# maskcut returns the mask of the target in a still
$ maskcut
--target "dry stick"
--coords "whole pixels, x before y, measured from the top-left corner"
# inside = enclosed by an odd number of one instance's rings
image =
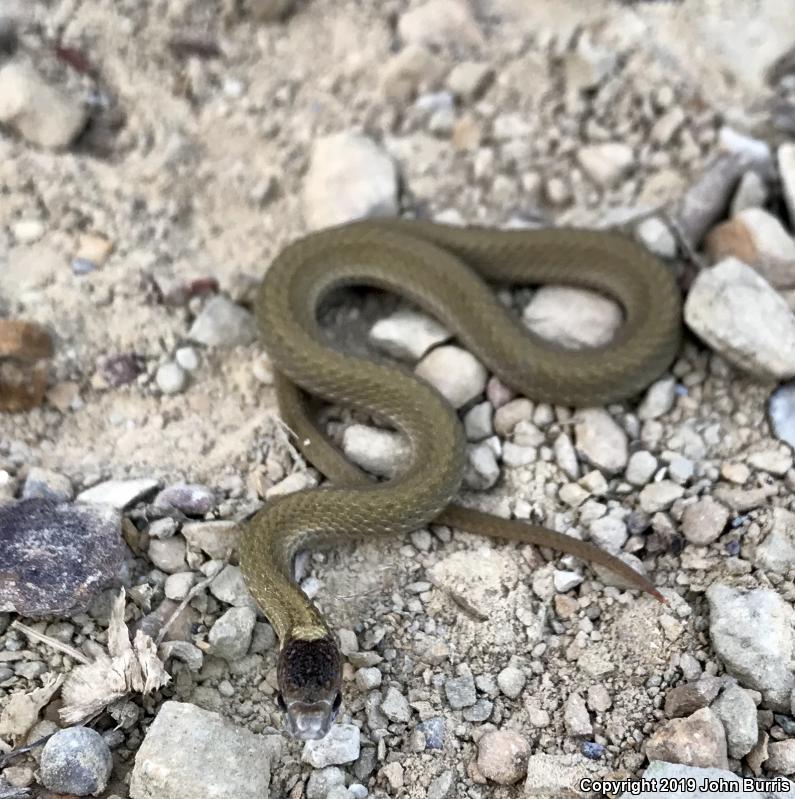
[[[178,617],[196,595],[209,586],[228,563],[228,561],[224,559],[222,568],[215,574],[199,583],[194,586],[176,608],[168,619],[161,628],[155,641],[156,645],[159,646],[170,628]]]
[[[41,633],[30,627],[18,621],[14,621],[11,626],[21,631],[29,638],[47,645],[67,655],[73,659],[83,664],[88,664],[92,662],[90,659],[77,649],[62,642],[48,635]]]

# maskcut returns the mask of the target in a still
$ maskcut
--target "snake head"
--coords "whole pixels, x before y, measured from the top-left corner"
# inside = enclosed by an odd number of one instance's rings
[[[327,734],[338,712],[341,702],[341,659],[337,646],[329,636],[311,640],[296,638],[289,639],[281,649],[277,672],[279,691],[278,702],[285,714],[285,726],[291,736],[305,740],[321,739]]]

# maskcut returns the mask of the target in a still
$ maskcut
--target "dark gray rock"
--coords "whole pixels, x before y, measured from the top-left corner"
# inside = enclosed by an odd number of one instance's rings
[[[102,736],[94,730],[86,727],[72,727],[58,732],[48,740],[42,752],[40,767],[41,781],[48,790],[63,794],[73,794],[77,796],[96,796],[104,791],[111,773],[113,764],[111,752]]]
[[[112,507],[64,503],[43,499],[29,499],[0,506],[0,611],[13,611],[27,616],[64,615],[85,611],[102,589],[117,583],[127,553],[120,534],[121,526],[120,512]]]

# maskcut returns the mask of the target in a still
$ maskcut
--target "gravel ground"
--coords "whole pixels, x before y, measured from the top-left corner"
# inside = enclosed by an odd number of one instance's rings
[[[789,1],[635,2],[396,0],[372,3],[301,0],[154,1],[59,0],[45,5],[5,0],[0,31],[0,317],[38,322],[54,339],[42,405],[0,420],[0,797],[86,795],[126,799],[263,796],[315,799],[620,796],[628,787],[581,782],[639,777],[724,781],[724,796],[747,796],[731,780],[767,778],[758,795],[795,795],[795,614],[795,467],[795,69]],[[395,541],[369,542],[300,558],[301,585],[335,625],[346,660],[340,722],[325,740],[304,745],[283,737],[275,701],[277,641],[245,589],[234,552],[242,521],[265,501],[320,482],[277,420],[269,361],[258,346],[251,306],[258,279],[281,247],[308,230],[362,216],[403,213],[455,224],[617,226],[669,263],[685,292],[686,340],[671,370],[633,402],[576,411],[516,397],[432,320],[386,296],[351,290],[330,305],[323,319],[331,337],[352,350],[392,354],[436,385],[460,411],[470,444],[462,501],[503,516],[531,520],[595,543],[650,574],[668,604],[626,590],[613,575],[557,553],[488,541],[437,525]],[[554,286],[499,292],[532,331],[565,347],[597,346],[610,340],[622,317],[614,302],[588,292]],[[382,477],[396,473],[406,452],[401,438],[342,408],[321,411],[329,432],[351,459]]]

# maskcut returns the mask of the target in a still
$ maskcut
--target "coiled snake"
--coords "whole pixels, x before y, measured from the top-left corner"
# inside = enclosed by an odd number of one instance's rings
[[[319,304],[335,287],[357,284],[396,292],[436,317],[502,381],[530,399],[574,407],[600,405],[636,395],[671,364],[681,338],[681,297],[671,270],[635,242],[616,233],[569,229],[502,230],[452,227],[409,219],[355,222],[309,235],[284,249],[267,272],[258,295],[257,314],[264,344],[277,371],[277,391],[280,410],[306,457],[331,480],[333,487],[300,491],[268,504],[249,523],[241,548],[241,566],[250,590],[279,636],[279,699],[290,733],[305,740],[325,736],[340,705],[341,660],[336,643],[320,612],[293,581],[293,558],[300,549],[368,536],[397,536],[435,521],[491,537],[517,540],[553,548],[603,565],[629,579],[636,587],[660,597],[649,581],[614,556],[580,540],[535,525],[500,518],[451,504],[460,486],[465,463],[465,437],[457,414],[435,389],[399,365],[360,358],[329,348],[316,321]],[[625,322],[608,346],[586,350],[562,350],[531,334],[499,304],[487,282],[510,284],[567,284],[597,290],[619,301]],[[304,402],[304,393],[367,412],[407,436],[411,451],[410,463],[394,480],[375,482],[344,458],[311,419]]]

